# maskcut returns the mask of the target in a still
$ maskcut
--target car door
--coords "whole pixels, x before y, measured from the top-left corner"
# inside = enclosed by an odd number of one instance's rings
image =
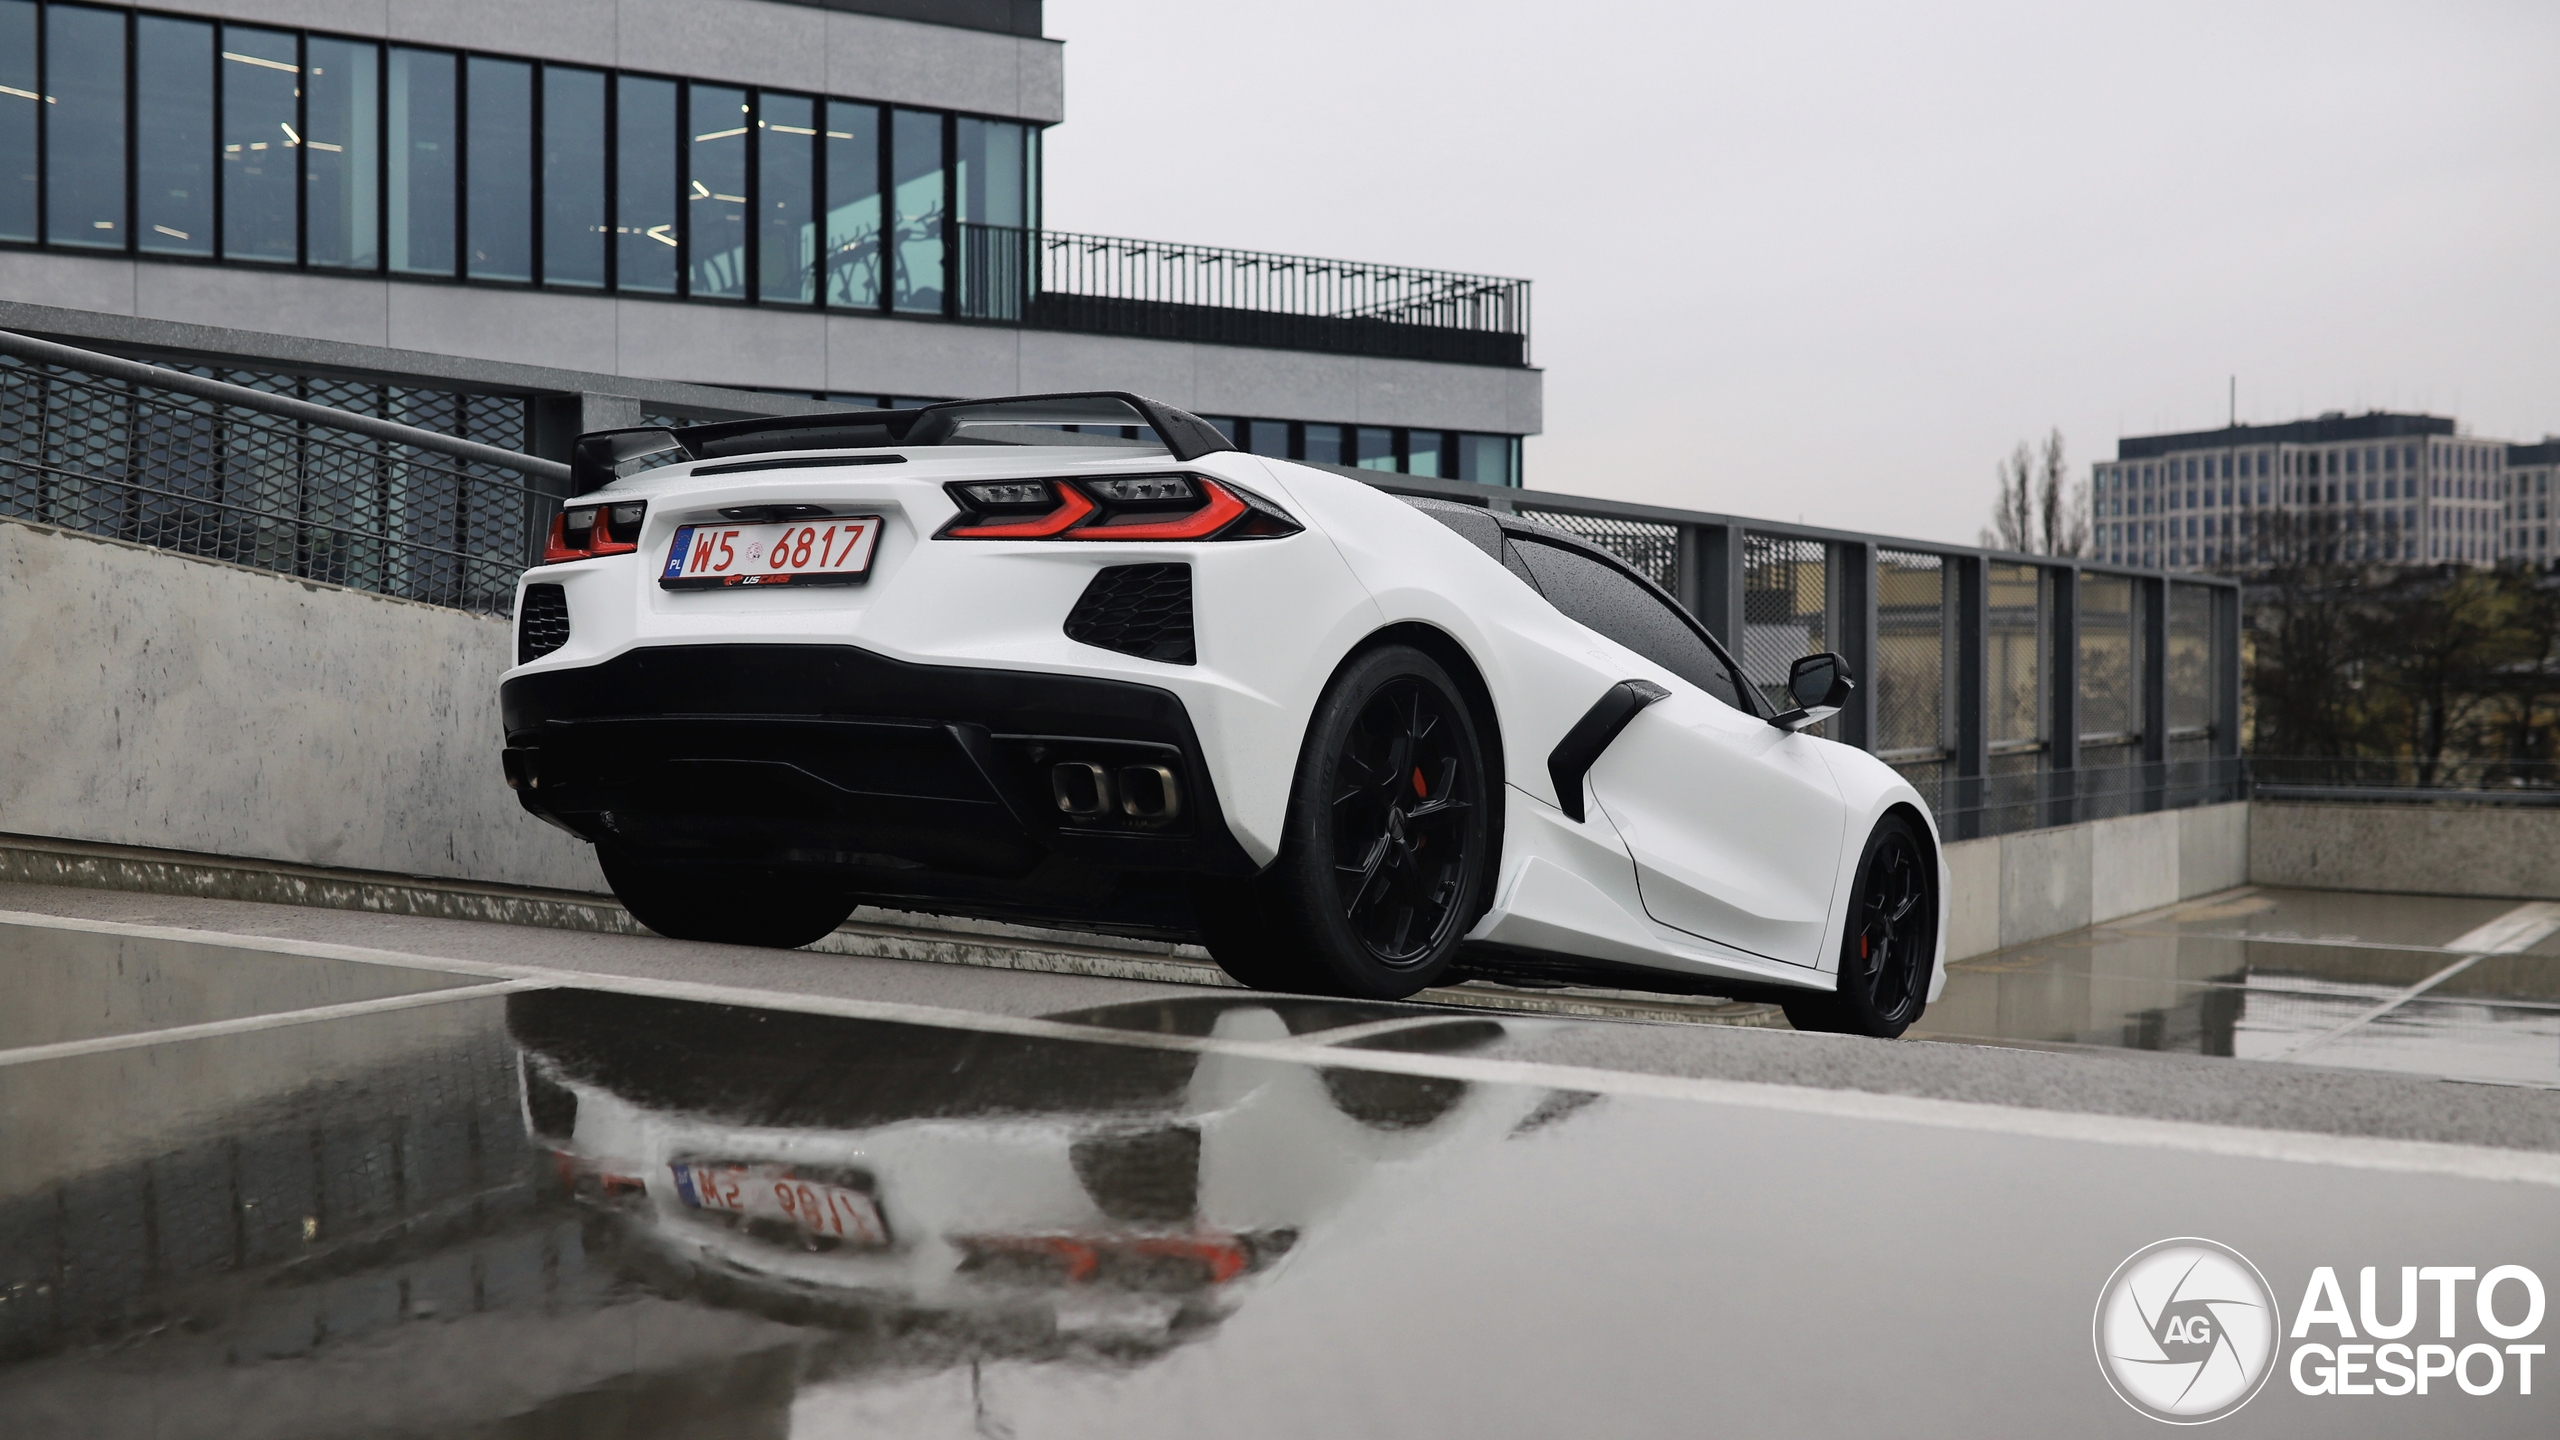
[[[1634,717],[1588,772],[1590,788],[1630,849],[1645,910],[1658,923],[1775,960],[1819,968],[1846,820],[1841,794],[1810,738],[1778,729],[1749,709],[1741,679],[1672,602],[1629,574],[1582,551],[1515,534],[1515,550],[1544,593],[1563,613],[1670,670],[1687,683]]]

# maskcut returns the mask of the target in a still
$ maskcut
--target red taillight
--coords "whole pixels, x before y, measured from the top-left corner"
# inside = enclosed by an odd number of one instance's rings
[[[1058,489],[1059,504],[1056,509],[1034,519],[990,525],[967,525],[947,529],[943,534],[949,538],[997,539],[1002,538],[1036,539],[1057,536],[1096,513],[1098,506],[1073,486],[1061,485]]]
[[[547,564],[635,552],[646,510],[646,502],[625,502],[616,504],[572,507],[556,516],[545,543],[541,563]]]
[[[963,511],[936,538],[1095,541],[1184,541],[1280,538],[1303,528],[1278,507],[1237,486],[1192,473],[1139,476],[1110,476],[1030,482],[953,483],[946,488]],[[1053,508],[1035,516],[1019,514],[1029,505],[1054,502]]]
[[[1208,502],[1196,512],[1167,521],[1094,525],[1068,532],[1066,538],[1081,540],[1184,540],[1208,538],[1245,513],[1249,507],[1232,493],[1211,480],[1201,482]]]

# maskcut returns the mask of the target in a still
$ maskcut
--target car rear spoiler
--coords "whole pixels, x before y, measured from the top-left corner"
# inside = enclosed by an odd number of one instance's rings
[[[580,437],[573,450],[570,495],[584,495],[626,475],[672,463],[779,451],[917,447],[971,442],[961,437],[972,431],[1068,425],[1104,427],[1142,425],[1153,431],[1176,462],[1239,448],[1214,426],[1190,413],[1129,392],[1095,391],[956,401],[912,409],[855,411],[764,418],[669,427],[644,427],[593,432]]]

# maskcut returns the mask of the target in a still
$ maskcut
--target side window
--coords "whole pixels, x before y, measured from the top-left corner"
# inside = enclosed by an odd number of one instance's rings
[[[1682,617],[1651,592],[1622,573],[1584,555],[1525,538],[1513,547],[1535,578],[1541,591],[1562,613],[1651,660],[1737,709],[1744,709],[1731,672]]]

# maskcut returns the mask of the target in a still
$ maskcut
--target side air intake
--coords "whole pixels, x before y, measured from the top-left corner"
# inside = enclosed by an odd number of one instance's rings
[[[570,620],[563,587],[557,584],[536,583],[526,586],[517,629],[517,664],[526,663],[560,649],[570,639]]]
[[[1196,663],[1190,566],[1182,562],[1107,567],[1098,571],[1066,619],[1064,633],[1077,642],[1160,662],[1188,665]]]

